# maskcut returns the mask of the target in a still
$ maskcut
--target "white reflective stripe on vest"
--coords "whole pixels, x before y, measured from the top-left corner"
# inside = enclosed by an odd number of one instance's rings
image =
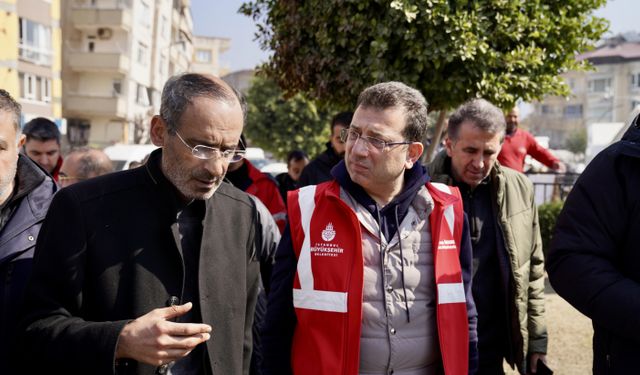
[[[313,275],[311,265],[310,236],[310,221],[315,208],[315,195],[316,185],[311,185],[300,189],[298,196],[298,201],[301,215],[301,226],[304,234],[304,238],[297,265],[298,276],[302,290],[313,290],[314,286]]]
[[[454,225],[455,217],[453,205],[449,205],[444,208],[444,215],[451,233],[453,236],[454,230]],[[441,191],[450,195],[452,194],[449,186],[441,183],[431,183],[435,188]],[[453,249],[455,250],[455,246]]]
[[[437,284],[438,292],[438,304],[459,303],[466,303],[465,293],[463,283],[444,283],[440,284]]]
[[[299,289],[293,289],[293,303],[295,308],[301,308],[324,311],[340,312],[347,313],[347,292],[338,292],[314,290],[314,282],[311,261],[310,230],[310,221],[315,208],[315,199],[316,185],[311,185],[299,189],[298,200],[301,217],[301,226],[304,234],[304,238],[298,259],[297,268],[297,273],[301,288]]]
[[[293,289],[293,301],[294,307],[298,308],[345,313],[347,312],[347,292],[337,292],[325,291],[309,290]]]

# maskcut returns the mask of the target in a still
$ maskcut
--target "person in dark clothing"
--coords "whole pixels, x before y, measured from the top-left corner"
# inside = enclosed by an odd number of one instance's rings
[[[268,209],[271,213],[281,233],[283,231],[286,223],[286,208],[278,189],[278,184],[272,176],[259,170],[248,159],[242,159],[229,165],[226,177],[234,186],[241,190],[258,198]],[[238,147],[244,149],[247,144],[243,134]]]
[[[253,326],[253,348],[249,375],[259,375],[262,361],[262,353],[260,335],[261,328],[266,310],[266,295],[269,290],[269,283],[274,261],[276,247],[280,239],[280,235],[286,222],[286,211],[284,205],[275,193],[277,184],[271,176],[261,172],[248,160],[241,160],[230,165],[225,178],[235,187],[250,194],[256,203],[262,231],[259,231],[271,246],[264,248],[259,255],[261,283],[255,310]],[[237,147],[244,149],[247,143],[245,138],[243,134]],[[271,209],[265,205],[270,204]],[[270,213],[272,208],[275,213]]]
[[[573,187],[558,218],[546,263],[549,279],[555,291],[583,314],[592,319],[594,331],[593,340],[593,371],[595,375],[612,374],[617,375],[637,373],[640,348],[640,255],[640,116],[637,116],[621,140],[604,149],[590,162]]]
[[[538,361],[546,361],[547,333],[544,318],[544,273],[542,251],[532,184],[524,175],[503,167],[496,161],[505,132],[505,122],[502,111],[484,99],[474,99],[460,106],[449,118],[446,150],[439,153],[428,168],[433,180],[459,187],[464,200],[464,210],[469,218],[474,262],[474,273],[472,290],[478,313],[478,332],[479,374],[504,374],[503,366],[504,358],[522,374],[537,371]]]
[[[39,165],[57,181],[59,177],[59,172],[63,163],[60,146],[60,132],[56,124],[47,118],[39,117],[26,123],[22,131],[26,137],[26,141],[23,147],[23,152]]]
[[[25,140],[25,136],[21,134],[19,122],[21,107],[5,90],[0,89],[0,302],[0,355],[0,374],[13,375],[16,369],[9,369],[10,352],[16,342],[15,331],[19,318],[19,309],[23,299],[28,278],[31,272],[34,249],[41,225],[53,196],[57,189],[55,182],[45,172],[26,156],[20,154],[19,150]]]
[[[160,111],[151,121],[150,134],[153,143],[160,148],[152,153],[144,166],[89,179],[62,189],[53,200],[36,246],[32,279],[27,288],[20,339],[16,350],[22,358],[26,373],[60,372],[66,374],[171,374],[176,375],[247,374],[250,364],[253,318],[259,282],[258,247],[259,220],[256,205],[249,195],[223,181],[229,163],[241,159],[244,153],[236,148],[246,119],[242,97],[222,80],[213,76],[185,73],[170,78],[164,86]]]
[[[263,336],[263,375],[339,374],[444,373],[473,373],[476,362],[475,308],[471,296],[471,249],[468,229],[457,190],[441,184],[431,184],[423,166],[418,161],[423,151],[422,139],[427,126],[427,103],[421,93],[400,82],[388,82],[372,86],[361,93],[351,126],[342,130],[341,135],[346,147],[345,159],[332,168],[332,181],[301,188],[289,194],[288,211],[289,221],[278,248],[273,273]],[[444,287],[441,269],[447,267],[448,284]],[[445,205],[449,213],[448,220],[444,215]]]
[[[326,145],[327,149],[322,153],[313,159],[303,170],[298,183],[299,188],[309,185],[315,185],[332,179],[331,170],[334,166],[344,158],[345,149],[345,145],[340,136],[342,130],[350,126],[353,116],[353,112],[341,112],[334,116],[331,123],[331,139]]]
[[[294,150],[289,153],[287,159],[287,172],[285,173],[278,174],[275,178],[279,185],[279,190],[285,204],[286,206],[287,196],[287,192],[298,188],[298,184],[302,171],[309,163],[308,155],[300,150]]]

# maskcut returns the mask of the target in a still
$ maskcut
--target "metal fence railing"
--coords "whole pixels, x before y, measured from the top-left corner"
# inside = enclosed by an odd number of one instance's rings
[[[535,172],[526,174],[532,182],[534,186],[535,196],[535,201],[537,205],[550,202],[556,200],[564,200],[573,186],[579,175],[579,173],[539,173]]]

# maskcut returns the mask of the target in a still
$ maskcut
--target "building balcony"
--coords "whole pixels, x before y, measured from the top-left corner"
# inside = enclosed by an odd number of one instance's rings
[[[67,64],[73,71],[80,72],[117,72],[125,75],[129,69],[129,60],[128,56],[118,53],[107,53],[85,52],[72,52],[67,54]]]
[[[97,28],[101,28],[122,29],[128,31],[131,29],[132,22],[130,9],[124,8],[119,8],[107,9],[86,7],[88,8],[73,8],[71,18],[74,26],[79,29],[87,29],[94,30]],[[109,31],[104,31],[105,35],[104,36],[98,35],[102,38],[110,38]]]
[[[100,96],[91,96],[74,93],[66,94],[65,105],[64,103],[65,116],[84,117],[107,117],[115,119],[126,119],[127,107],[125,98],[117,96],[108,97]]]

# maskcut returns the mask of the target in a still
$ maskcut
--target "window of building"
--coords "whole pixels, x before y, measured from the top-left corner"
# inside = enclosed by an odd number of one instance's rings
[[[140,64],[146,65],[147,61],[147,53],[148,47],[144,44],[139,42],[138,45],[137,62]]]
[[[152,19],[151,12],[149,5],[143,1],[140,2],[141,6],[141,10],[139,16],[139,20],[140,24],[146,28],[150,28]]]
[[[146,87],[140,84],[137,84],[136,101],[137,104],[144,106],[149,106],[150,102],[149,101],[148,92]]]
[[[168,36],[168,20],[166,16],[162,16],[161,21],[161,34],[163,38],[167,38]]]
[[[114,80],[112,83],[112,92],[114,97],[117,96],[121,95],[122,91],[122,81],[120,80]]]
[[[634,73],[632,74],[631,75],[631,86],[632,90],[639,90],[640,88],[640,73]]]
[[[162,53],[160,57],[159,70],[160,74],[164,75],[167,71],[167,59],[165,55],[163,54]]]
[[[594,79],[589,81],[589,91],[595,93],[606,93],[610,92],[611,86],[611,78],[597,78],[599,79]]]
[[[37,83],[36,76],[26,73],[20,73],[19,75],[20,87],[21,91],[20,92],[20,97],[24,99],[31,100],[36,100],[37,96]]]
[[[43,78],[41,82],[41,100],[45,102],[51,102],[51,80],[47,78]]]
[[[564,109],[564,117],[567,118],[581,118],[583,113],[583,107],[580,103],[575,105],[567,105]]]
[[[209,50],[198,49],[196,52],[196,61],[200,63],[211,63],[212,57],[211,51]]]
[[[46,26],[24,18],[19,18],[19,55],[21,59],[40,65],[45,65],[50,66],[52,63],[51,27]]]

